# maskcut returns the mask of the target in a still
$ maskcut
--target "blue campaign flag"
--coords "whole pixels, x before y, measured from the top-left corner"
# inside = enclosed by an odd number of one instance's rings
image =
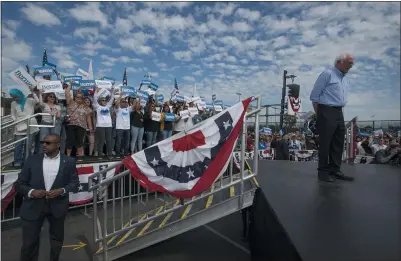
[[[149,86],[149,88],[155,91],[157,91],[157,90],[159,87],[157,84],[153,83],[152,82]]]
[[[135,89],[134,87],[126,86],[121,86],[121,94],[124,96],[135,97],[136,93]]]
[[[221,100],[215,100],[214,104],[217,105],[219,105],[223,107],[223,101]]]
[[[44,65],[46,65],[55,69],[58,67],[54,64],[52,63],[50,63],[46,61],[45,63],[44,61]]]
[[[175,114],[171,113],[164,113],[165,116],[164,121],[168,122],[172,122],[175,121]]]
[[[82,76],[62,76],[63,83],[64,82],[66,82],[70,80],[75,81],[81,82],[80,81],[82,80]]]
[[[78,82],[80,83],[79,84],[81,89],[85,95],[89,94],[89,93],[94,91],[96,88],[96,84],[95,80],[82,80]],[[74,86],[75,86],[75,82],[71,85]]]
[[[111,77],[107,77],[105,76],[103,77],[99,80],[103,80],[110,81],[112,84],[113,86],[115,83],[115,79]]]
[[[161,94],[160,93],[157,97],[157,99],[159,103],[163,103],[164,101],[164,96]]]
[[[182,95],[175,95],[175,101],[180,102],[184,102],[185,100],[184,96]]]
[[[147,92],[140,90],[139,90],[136,92],[137,96],[141,97],[141,99],[146,101],[147,99],[148,101],[149,95]]]
[[[213,109],[214,108],[213,104],[207,103],[206,104],[206,109]]]
[[[205,102],[205,97],[204,96],[200,96],[201,101]]]
[[[37,67],[39,68],[35,68],[34,71],[33,70],[35,77],[36,75],[43,76],[50,76],[54,74],[55,74],[54,68],[50,67]]]
[[[140,85],[142,86],[143,85],[149,85],[152,83],[148,80],[142,80]]]

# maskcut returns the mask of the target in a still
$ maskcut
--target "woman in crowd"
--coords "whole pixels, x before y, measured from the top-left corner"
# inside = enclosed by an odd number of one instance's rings
[[[158,121],[152,120],[152,112],[156,112],[156,104],[154,100],[150,100],[148,106],[147,110],[144,115],[145,129],[147,133],[146,146],[148,147],[156,143],[157,134],[160,129],[160,122]]]
[[[173,121],[165,121],[166,117],[165,118],[165,113],[171,113],[169,104],[166,102],[163,107],[161,116],[161,120],[160,129],[162,134],[162,138],[163,140],[168,138],[172,136],[173,125]]]
[[[14,121],[17,121],[28,117],[34,114],[34,109],[35,105],[39,102],[37,95],[31,90],[33,98],[28,98],[18,89],[10,89],[9,94],[13,100],[11,104],[11,116]],[[36,135],[40,130],[36,127],[30,127],[29,135],[29,144],[24,141],[17,143],[15,148],[14,155],[14,166],[19,166],[23,165],[25,157],[25,149],[24,145],[31,149]],[[28,125],[26,121],[24,121],[16,125],[15,134],[16,141],[27,136],[27,131]],[[31,125],[37,125],[36,117],[31,117],[29,123]]]
[[[120,97],[115,103],[114,112],[115,110],[116,118],[116,155],[124,156],[125,155],[129,155],[130,137],[130,114],[134,106],[130,107],[128,104],[128,99]]]
[[[112,149],[113,151],[112,142],[112,127],[111,108],[113,104],[114,100],[114,89],[112,88],[110,92],[111,94],[109,100],[104,96],[100,98],[100,89],[97,89],[94,95],[94,102],[93,106],[96,113],[96,128],[95,135],[97,151],[97,155],[101,156],[103,153],[103,147],[106,142],[106,152],[108,157],[112,156]]]
[[[72,151],[72,148],[75,147],[77,156],[83,156],[84,154],[83,143],[86,130],[93,131],[91,112],[90,108],[87,107],[83,101],[83,96],[82,91],[78,90],[73,99],[70,95],[71,85],[70,81],[69,83],[65,83],[65,92],[67,107],[67,112],[68,114],[65,118],[65,122],[68,122],[67,133],[67,155],[70,156]]]
[[[86,137],[88,137],[89,145],[89,156],[92,156],[94,152],[95,140],[95,134],[94,136],[95,131],[91,131],[88,129],[87,128]],[[89,109],[90,109],[90,119],[91,117],[92,126],[96,126],[94,119],[92,103],[91,99],[89,97],[85,97],[84,101],[84,105]]]
[[[132,111],[130,116],[131,132],[131,153],[133,154],[138,151],[142,150],[143,141],[144,129],[144,114],[141,109],[141,98],[138,98],[138,101],[134,101],[133,106],[133,111]],[[135,149],[138,148],[137,150]]]
[[[50,128],[42,127],[40,130],[40,140],[42,141],[44,137],[50,134],[55,134],[60,135],[61,127],[60,119],[61,117],[61,108],[57,103],[56,95],[53,93],[49,93],[42,95],[40,91],[39,98],[39,103],[41,107],[43,113],[48,113],[52,115],[53,116],[42,116],[41,123],[41,125],[53,125],[53,119],[54,115],[56,117],[55,126]],[[44,95],[44,100],[43,102],[43,97]]]

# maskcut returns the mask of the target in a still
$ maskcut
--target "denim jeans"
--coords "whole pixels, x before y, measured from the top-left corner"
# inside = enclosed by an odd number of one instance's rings
[[[116,149],[115,151],[116,155],[125,155],[129,153],[130,139],[130,129],[116,129]],[[123,149],[123,152],[120,150]]]
[[[131,127],[131,153],[132,153],[143,150],[142,149],[143,138],[144,132],[144,127],[140,128],[132,126]],[[135,149],[137,148],[137,150]],[[137,147],[136,146],[137,144]]]
[[[147,147],[151,146],[156,143],[157,133],[159,132],[149,132],[148,130],[147,135],[146,145]]]
[[[26,149],[26,145],[27,139],[16,144],[14,151],[14,163],[22,166],[24,164],[25,160]],[[30,135],[29,146],[31,149],[31,155],[32,153],[32,145],[34,144],[36,136],[37,133],[34,133]],[[15,140],[18,140],[25,137],[25,135],[15,135]]]
[[[50,134],[55,134],[60,135],[61,129],[61,124],[56,122],[55,127],[47,127],[49,128],[44,127],[40,128],[40,141],[42,141],[44,137],[45,137]],[[43,146],[41,143],[39,150],[41,152],[42,152]],[[46,123],[42,124],[45,125]]]
[[[168,138],[172,136],[172,130],[163,130],[162,133],[162,138],[163,140]]]

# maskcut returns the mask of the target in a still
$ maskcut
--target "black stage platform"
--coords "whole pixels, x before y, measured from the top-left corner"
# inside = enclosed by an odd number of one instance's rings
[[[355,182],[349,182],[337,180],[336,184],[322,183],[317,180],[317,164],[310,162],[259,161],[259,173],[257,178],[261,189],[256,193],[251,221],[250,237],[253,260],[275,260],[332,261],[401,261],[401,168],[396,166],[363,164],[343,165],[342,169],[345,174],[355,177]]]

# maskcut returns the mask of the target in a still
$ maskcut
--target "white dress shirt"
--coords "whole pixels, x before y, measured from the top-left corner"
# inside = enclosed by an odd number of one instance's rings
[[[50,191],[59,171],[60,161],[60,153],[58,153],[58,155],[52,158],[44,154],[43,163],[43,175],[46,191]],[[31,197],[31,192],[35,189],[31,189],[28,194],[28,197]],[[65,190],[63,188],[64,192],[65,194]]]

